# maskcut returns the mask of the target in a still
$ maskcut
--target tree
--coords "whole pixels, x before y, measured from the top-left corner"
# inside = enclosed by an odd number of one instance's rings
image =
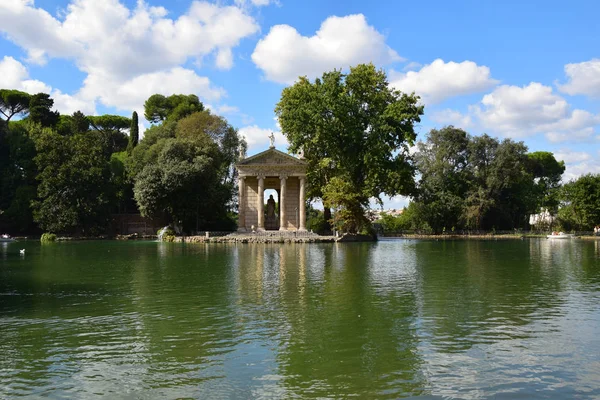
[[[32,122],[37,123],[44,127],[52,127],[56,126],[59,120],[59,115],[58,111],[51,111],[55,101],[46,93],[38,93],[30,97],[29,108],[29,118]]]
[[[9,129],[4,130],[0,129],[0,209],[5,211],[0,217],[1,222],[11,231],[30,232],[34,230],[32,213],[30,203],[35,197],[37,183],[35,179],[38,170],[33,160],[36,154],[34,143],[30,137],[30,132],[36,129],[39,125],[24,121],[12,122]]]
[[[536,181],[535,187],[537,194],[536,212],[543,208],[548,210],[553,214],[557,213],[559,201],[558,193],[562,176],[565,170],[565,166],[564,161],[557,161],[551,152],[539,151],[528,154],[529,162],[529,169]]]
[[[35,159],[39,172],[37,178],[39,182],[37,193],[38,200],[33,202],[35,220],[46,231],[57,233],[69,233],[96,234],[102,231],[107,225],[114,200],[112,196],[114,191],[111,185],[111,173],[109,163],[103,153],[104,148],[100,137],[96,135],[78,134],[71,136],[63,136],[49,129],[41,129],[34,137],[37,154]]]
[[[384,71],[378,70],[371,64],[350,68],[348,75],[336,70],[327,73],[312,83],[305,77],[301,77],[294,85],[283,90],[281,99],[275,109],[284,134],[290,143],[290,151],[297,153],[301,148],[309,165],[308,181],[309,187],[308,196],[312,198],[322,197],[325,207],[335,207],[341,228],[350,232],[357,232],[371,225],[364,215],[370,198],[376,198],[380,203],[382,193],[390,196],[413,193],[414,185],[414,170],[407,147],[413,144],[416,137],[413,124],[420,122],[423,106],[418,105],[418,96],[408,95],[390,88]]]
[[[8,123],[13,116],[18,115],[26,115],[29,110],[29,105],[31,96],[27,93],[18,90],[0,89],[0,113],[5,117],[5,121]]]
[[[108,153],[107,158],[113,153],[126,150],[128,139],[125,131],[131,127],[131,119],[117,115],[104,115],[100,116],[88,116],[87,118],[89,121],[92,128],[100,133],[104,147]]]
[[[469,145],[469,163],[472,179],[466,198],[465,219],[469,228],[482,229],[510,229],[526,225],[527,215],[535,209],[535,193],[533,189],[533,177],[528,169],[527,147],[521,142],[516,142],[506,139],[501,142],[485,134],[477,137],[473,137]]]
[[[449,126],[438,130],[434,129],[429,132],[426,142],[420,142],[415,157],[416,165],[420,175],[415,201],[420,203],[420,217],[425,220],[434,231],[439,233],[446,229],[456,228],[463,225],[463,211],[465,207],[465,196],[469,187],[470,173],[468,169],[469,163],[469,143],[471,139],[464,130]]]
[[[590,230],[596,225],[600,223],[600,175],[587,174],[580,177],[576,180],[566,183],[563,187],[560,194],[562,206],[558,214],[561,225],[567,229]]]
[[[132,115],[130,131],[128,144],[127,151],[130,154],[137,145],[139,141],[139,125],[138,116],[137,112],[134,111]]]
[[[236,189],[230,174],[236,159],[230,156],[237,153],[241,142],[236,130],[229,125],[223,118],[210,114],[207,110],[193,114],[177,122],[167,121],[160,125],[156,125],[147,130],[143,138],[133,152],[127,163],[127,169],[134,183],[134,195],[142,215],[153,217],[166,215],[173,221],[177,222],[181,221],[186,231],[197,231],[201,229],[232,230],[234,222],[227,215]]]
[[[163,122],[167,120],[173,121],[177,121],[196,112],[204,110],[204,106],[196,95],[189,95],[175,94],[167,97],[160,94],[155,94],[146,100],[144,107],[144,115],[146,119],[152,123],[156,123]]]
[[[218,148],[208,137],[207,140],[181,139],[170,139],[159,142],[155,146],[160,147],[156,162],[147,164],[134,181],[134,195],[142,215],[152,217],[160,216],[166,212],[173,221],[181,221],[186,230],[199,230],[200,226],[207,227],[207,223],[215,220],[214,216],[224,211],[227,200],[225,191],[219,181],[220,160]]]
[[[90,128],[90,121],[81,111],[77,111],[73,113],[71,121],[71,130],[73,134],[80,134],[88,132]]]
[[[239,136],[237,130],[230,125],[223,117],[212,114],[207,110],[188,115],[177,123],[176,137],[185,138],[195,137],[202,134],[208,135],[219,147],[223,161],[222,165],[227,169],[221,172],[225,183],[233,184],[235,179],[236,170],[234,164],[237,160],[239,156],[239,149],[247,144]]]

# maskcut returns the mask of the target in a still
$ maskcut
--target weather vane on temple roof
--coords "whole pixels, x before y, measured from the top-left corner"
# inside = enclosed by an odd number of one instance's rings
[[[270,140],[270,148],[274,148],[275,146],[275,137],[273,132],[270,132],[272,133],[268,136]]]

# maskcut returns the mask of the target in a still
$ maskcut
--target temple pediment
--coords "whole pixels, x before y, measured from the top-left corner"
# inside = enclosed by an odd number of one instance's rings
[[[270,148],[267,150],[238,162],[237,167],[251,167],[255,166],[260,167],[264,166],[283,167],[289,166],[294,167],[302,167],[308,165],[305,161],[280,151],[274,148]]]

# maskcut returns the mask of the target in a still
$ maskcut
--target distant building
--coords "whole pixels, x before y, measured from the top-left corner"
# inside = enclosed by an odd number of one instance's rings
[[[367,214],[367,218],[372,222],[381,219],[383,213],[384,214],[390,215],[395,217],[399,216],[403,213],[404,209],[395,209],[391,208],[393,209],[379,210],[369,210]]]
[[[539,229],[542,228],[551,226],[555,220],[555,217],[551,215],[548,209],[542,209],[541,213],[535,214],[531,214],[529,218],[529,224]]]

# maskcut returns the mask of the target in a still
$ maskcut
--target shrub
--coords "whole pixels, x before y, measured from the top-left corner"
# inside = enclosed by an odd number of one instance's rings
[[[57,239],[57,238],[56,234],[52,233],[44,233],[43,235],[42,233],[41,240],[40,238],[41,243],[51,243],[56,241]]]

